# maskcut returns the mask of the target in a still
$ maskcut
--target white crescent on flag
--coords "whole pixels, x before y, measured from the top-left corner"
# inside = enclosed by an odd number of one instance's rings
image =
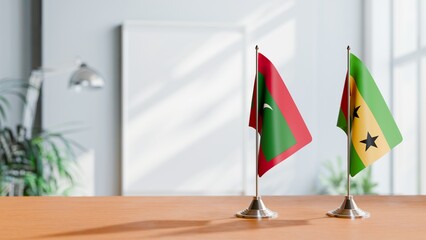
[[[273,110],[273,109],[269,104],[265,103],[264,102],[263,109],[267,108],[268,109]]]

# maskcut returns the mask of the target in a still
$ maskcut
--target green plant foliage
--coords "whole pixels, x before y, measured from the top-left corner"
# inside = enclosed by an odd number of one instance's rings
[[[61,133],[57,132],[44,131],[37,135],[31,138],[26,138],[24,127],[18,126],[15,134],[10,128],[5,128],[0,131],[0,161],[1,171],[0,175],[2,186],[2,195],[19,195],[30,196],[53,195],[63,195],[60,191],[63,187],[72,187],[75,183],[71,170],[73,165],[76,165],[75,158],[74,147],[81,147],[70,140]]]
[[[343,166],[343,161],[339,156],[336,161],[325,161],[323,168],[323,172],[320,176],[320,181],[321,185],[319,193],[322,194],[341,195],[345,195],[347,192],[347,171],[346,166]],[[375,189],[378,184],[372,180],[372,171],[371,167],[367,167],[366,169],[361,172],[351,179],[351,194],[357,195],[361,195],[376,194]]]
[[[26,104],[26,96],[24,92],[33,86],[20,80],[4,79],[0,81],[0,195],[5,196],[16,196],[67,195],[73,187],[75,183],[74,175],[72,171],[78,165],[75,161],[76,157],[74,151],[75,148],[83,148],[78,144],[64,135],[67,133],[75,132],[75,129],[69,129],[61,131],[42,131],[36,135],[31,137],[27,136],[25,127],[18,125],[16,131],[4,126],[4,122],[7,118],[7,112],[10,108],[9,97],[16,97]]]

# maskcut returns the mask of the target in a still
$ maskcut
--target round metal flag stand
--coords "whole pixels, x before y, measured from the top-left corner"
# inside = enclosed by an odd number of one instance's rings
[[[249,207],[246,209],[237,213],[236,216],[242,218],[275,218],[279,215],[277,213],[272,211],[266,207],[261,198],[262,197],[256,196],[258,197],[253,197],[253,199]]]
[[[327,212],[327,215],[332,217],[347,218],[352,218],[350,219],[359,218],[367,218],[371,215],[369,213],[364,211],[357,206],[354,200],[352,195],[348,195],[350,196],[345,196],[345,198],[341,206],[338,208],[334,210]]]

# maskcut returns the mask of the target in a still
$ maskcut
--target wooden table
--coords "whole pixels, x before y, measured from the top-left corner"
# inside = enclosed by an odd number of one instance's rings
[[[426,239],[426,196],[356,196],[355,199],[360,207],[370,212],[372,216],[368,219],[352,220],[326,217],[325,212],[339,206],[344,197],[338,196],[290,196],[286,197],[263,197],[264,202],[269,208],[278,212],[279,218],[260,221],[234,218],[234,214],[238,211],[246,208],[251,201],[251,197],[59,197],[30,197],[0,198],[0,239],[154,239],[158,238],[177,239],[319,239],[375,239]]]

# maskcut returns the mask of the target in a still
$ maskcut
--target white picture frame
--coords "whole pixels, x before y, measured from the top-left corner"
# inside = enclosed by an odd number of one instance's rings
[[[246,56],[247,42],[245,28],[240,26],[208,23],[193,23],[126,21],[122,27],[122,80],[121,91],[122,195],[244,195],[246,182],[246,158],[248,111],[247,77]],[[190,94],[192,99],[185,98]]]

